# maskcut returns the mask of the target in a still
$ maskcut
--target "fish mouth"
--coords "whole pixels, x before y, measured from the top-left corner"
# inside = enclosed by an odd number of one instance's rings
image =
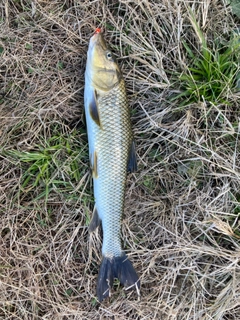
[[[89,47],[90,51],[91,49],[92,51],[95,46],[99,46],[102,50],[106,50],[107,48],[107,46],[103,36],[103,33],[101,31],[97,31],[97,33],[95,30],[95,32],[91,38],[90,40]]]

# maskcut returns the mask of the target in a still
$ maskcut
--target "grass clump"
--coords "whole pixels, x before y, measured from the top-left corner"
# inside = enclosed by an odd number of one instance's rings
[[[53,130],[50,137],[41,141],[41,143],[31,147],[33,149],[29,151],[17,150],[3,150],[2,153],[6,156],[11,157],[16,165],[20,166],[22,173],[20,181],[20,193],[27,194],[31,192],[37,191],[37,195],[36,200],[44,197],[47,202],[50,192],[54,191],[60,194],[64,192],[64,193],[67,198],[69,193],[73,193],[77,183],[78,183],[84,174],[85,167],[82,168],[81,160],[86,161],[87,157],[87,148],[80,148],[76,142],[77,141],[78,133],[75,129],[69,134],[64,134],[57,125]]]
[[[189,62],[186,66],[186,70],[181,73],[179,77],[179,82],[181,93],[174,97],[174,99],[182,98],[185,100],[180,103],[183,105],[200,102],[207,102],[215,104],[224,103],[228,103],[229,97],[233,91],[236,91],[237,83],[240,73],[239,61],[240,59],[240,34],[238,33],[232,35],[230,40],[223,44],[221,41],[217,40],[213,42],[212,49],[208,44],[206,39],[197,22],[193,12],[189,9],[190,19],[193,27],[200,44],[200,52],[195,53],[193,49],[188,45],[186,41],[183,41],[183,45],[187,53]]]

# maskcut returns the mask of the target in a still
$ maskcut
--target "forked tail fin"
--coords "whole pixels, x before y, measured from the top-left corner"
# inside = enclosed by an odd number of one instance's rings
[[[120,282],[125,288],[130,289],[136,289],[139,296],[140,288],[140,282],[138,276],[126,254],[121,255],[123,256],[111,258],[107,258],[103,256],[103,258],[99,273],[97,287],[97,295],[100,302],[104,299],[110,296],[114,278],[118,278]]]

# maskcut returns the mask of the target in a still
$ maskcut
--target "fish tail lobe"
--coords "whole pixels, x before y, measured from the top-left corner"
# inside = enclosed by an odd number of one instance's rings
[[[119,279],[120,283],[127,289],[136,289],[139,296],[140,288],[140,281],[138,276],[132,264],[125,253],[119,257],[108,258],[103,256],[103,259],[100,268],[97,285],[97,295],[100,302],[111,295],[111,289],[113,285],[114,278]]]

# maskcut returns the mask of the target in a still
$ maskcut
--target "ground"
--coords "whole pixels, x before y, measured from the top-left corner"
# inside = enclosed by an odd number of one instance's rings
[[[240,318],[240,243],[239,218],[240,212],[239,111],[239,51],[231,48],[232,39],[238,37],[239,20],[236,0],[233,7],[226,1],[123,0],[91,1],[80,0],[48,1],[3,0],[0,4],[0,230],[0,319],[182,319],[218,319],[231,320]],[[122,224],[122,243],[141,279],[141,299],[133,292],[125,291],[116,281],[112,297],[99,305],[96,298],[96,283],[101,257],[101,231],[89,235],[88,228],[94,204],[88,157],[88,148],[83,108],[84,75],[88,42],[96,27],[101,27],[120,64],[126,84],[138,158],[138,172],[128,175],[125,208]],[[195,57],[209,64],[204,70],[211,77],[197,86],[189,96],[189,84],[199,83]],[[209,69],[217,70],[217,64],[223,65],[219,81]],[[226,64],[219,58],[228,48],[230,52]],[[204,91],[200,91],[206,83],[213,85]],[[212,64],[212,56],[217,56],[216,64]],[[209,58],[203,52],[213,52]]]

